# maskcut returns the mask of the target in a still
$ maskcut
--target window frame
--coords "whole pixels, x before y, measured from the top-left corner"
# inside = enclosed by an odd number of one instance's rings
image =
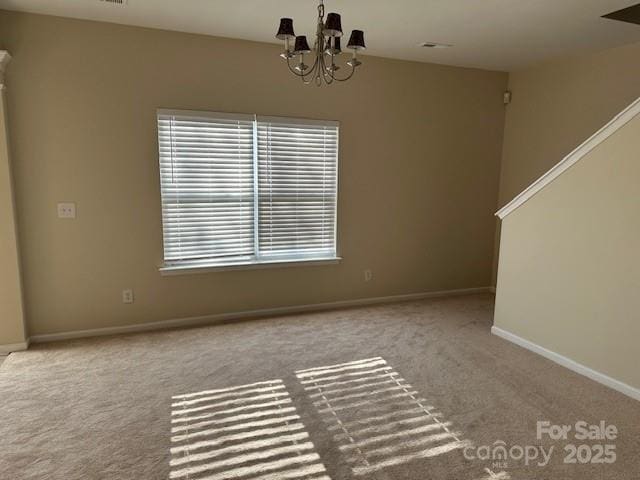
[[[341,126],[339,121],[293,117],[193,110],[169,109],[156,109],[156,130],[158,162],[161,162],[159,138],[159,116],[190,116],[223,120],[252,120],[254,141],[253,146],[254,220],[253,224],[254,236],[258,236],[259,223],[258,212],[260,198],[258,187],[258,122],[280,122],[290,124],[329,126],[337,128],[336,144],[335,191],[334,226],[334,237],[335,255],[318,257],[294,256],[279,258],[261,259],[258,244],[254,244],[254,253],[251,259],[223,262],[213,260],[191,261],[187,260],[167,262],[164,258],[165,254],[164,243],[164,234],[165,230],[163,212],[162,189],[162,174],[159,167],[161,221],[162,245],[163,259],[158,268],[162,276],[166,276],[240,270],[327,265],[339,264],[342,259],[340,252],[338,215],[340,171],[340,130]]]

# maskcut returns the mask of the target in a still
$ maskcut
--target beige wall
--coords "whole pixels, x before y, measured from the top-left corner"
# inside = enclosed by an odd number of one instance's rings
[[[637,251],[640,234],[640,161],[640,116],[638,116],[527,202],[503,220],[502,235],[494,325],[636,388],[640,388],[640,372],[637,367],[638,353],[640,298],[640,256]]]
[[[640,95],[640,43],[586,55],[567,58],[528,69],[509,73],[509,88],[513,93],[513,102],[507,107],[501,170],[501,176],[498,207],[502,207],[599,129],[631,102]],[[496,236],[495,267],[498,259],[499,232]]]
[[[306,87],[291,77],[278,57],[278,46],[43,16],[2,12],[0,18],[2,40],[14,57],[9,73],[9,100],[28,325],[31,335],[270,307],[489,285],[491,280],[494,222],[504,115],[502,96],[508,78],[500,73],[365,57],[361,71],[352,81],[329,88]],[[215,273],[161,278],[156,267],[163,260],[155,115],[157,107],[255,113],[339,120],[341,124],[339,214],[339,247],[344,260],[340,265]],[[74,221],[56,219],[56,203],[60,201],[77,201],[79,217]],[[137,301],[132,305],[121,304],[121,289],[133,287]],[[363,279],[363,269],[372,268],[375,280],[366,284]]]
[[[8,133],[5,88],[3,84],[2,72],[0,70],[0,267],[0,353],[7,353],[8,349],[19,348],[18,345],[24,343],[26,339],[23,311],[21,278],[15,217],[14,202]]]
[[[509,75],[509,88],[513,93],[513,101],[507,108],[501,171],[499,206],[503,206],[599,129],[640,95],[640,44],[634,44],[589,55],[565,59],[526,70],[514,72]]]

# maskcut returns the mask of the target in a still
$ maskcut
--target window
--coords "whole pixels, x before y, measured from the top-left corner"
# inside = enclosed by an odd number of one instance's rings
[[[302,261],[318,261],[336,259],[336,218],[338,142],[339,128],[337,122],[305,120],[249,115],[160,110],[158,114],[158,127],[165,270]]]

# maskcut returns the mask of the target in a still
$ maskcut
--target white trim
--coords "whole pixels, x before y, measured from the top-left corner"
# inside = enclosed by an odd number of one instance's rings
[[[333,265],[340,263],[342,257],[332,257],[330,258],[320,258],[304,260],[302,259],[247,262],[214,265],[181,264],[170,265],[170,264],[159,267],[159,270],[162,276],[167,276],[208,273],[238,270],[249,270],[254,269],[277,268],[302,267],[308,266]]]
[[[531,185],[498,211],[495,215],[502,219],[526,202],[541,190],[552,182],[565,171],[575,164],[600,144],[640,113],[640,97],[614,118],[606,125],[568,155]]]
[[[190,118],[195,118],[221,120],[242,121],[251,123],[255,118],[253,114],[232,113],[224,112],[215,112],[191,110],[181,110],[160,108],[156,110],[157,117],[164,116],[176,116]]]
[[[253,147],[253,197],[253,237],[254,241],[253,250],[256,262],[260,262],[260,232],[259,227],[260,211],[259,166],[258,128],[258,123],[257,116],[254,115],[253,125],[252,129]]]
[[[10,344],[0,345],[0,355],[7,355],[14,352],[23,351],[28,349],[30,343],[30,339],[26,340],[28,341],[18,343]]]
[[[124,326],[93,329],[50,334],[35,335],[30,337],[31,342],[39,343],[89,337],[150,331],[170,328],[200,326],[226,322],[231,320],[248,319],[288,314],[330,310],[343,308],[409,301],[430,298],[476,294],[489,292],[489,286],[463,289],[418,293],[390,296],[358,299],[323,303],[263,309],[176,319]]]
[[[340,128],[340,122],[336,120],[328,120],[296,117],[296,118],[289,117],[271,116],[252,114],[228,112],[217,112],[198,110],[186,110],[162,108],[156,110],[156,116],[178,116],[207,119],[214,119],[253,122],[265,122],[295,125],[308,125],[332,127]],[[0,51],[0,60],[2,60],[2,54],[9,52]],[[9,55],[8,59],[12,58]]]
[[[335,120],[325,120],[305,118],[300,118],[284,117],[274,116],[256,115],[257,122],[291,125],[301,125],[305,126],[309,125],[331,127],[340,128],[340,122]]]
[[[492,334],[511,342],[540,355],[560,365],[628,396],[636,400],[640,400],[640,389],[631,386],[602,373],[594,370],[571,359],[547,349],[514,334],[495,326],[490,329]]]

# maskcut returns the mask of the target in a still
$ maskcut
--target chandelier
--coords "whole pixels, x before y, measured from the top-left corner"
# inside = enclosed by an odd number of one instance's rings
[[[323,82],[328,85],[336,81],[347,81],[354,75],[356,68],[363,63],[357,59],[357,52],[366,48],[364,41],[364,33],[360,30],[353,30],[346,48],[353,50],[352,58],[345,63],[350,69],[349,73],[341,79],[337,72],[342,68],[335,62],[342,53],[340,42],[343,34],[341,24],[341,16],[336,13],[328,13],[325,23],[325,12],[323,0],[320,0],[318,7],[317,31],[313,49],[310,48],[306,36],[296,36],[293,27],[293,20],[289,18],[282,18],[276,38],[284,41],[284,51],[280,56],[286,60],[289,70],[306,84],[314,82],[317,86],[321,86]],[[305,62],[305,56],[310,54],[313,58],[313,64],[309,66]],[[291,49],[292,39],[295,47]]]

